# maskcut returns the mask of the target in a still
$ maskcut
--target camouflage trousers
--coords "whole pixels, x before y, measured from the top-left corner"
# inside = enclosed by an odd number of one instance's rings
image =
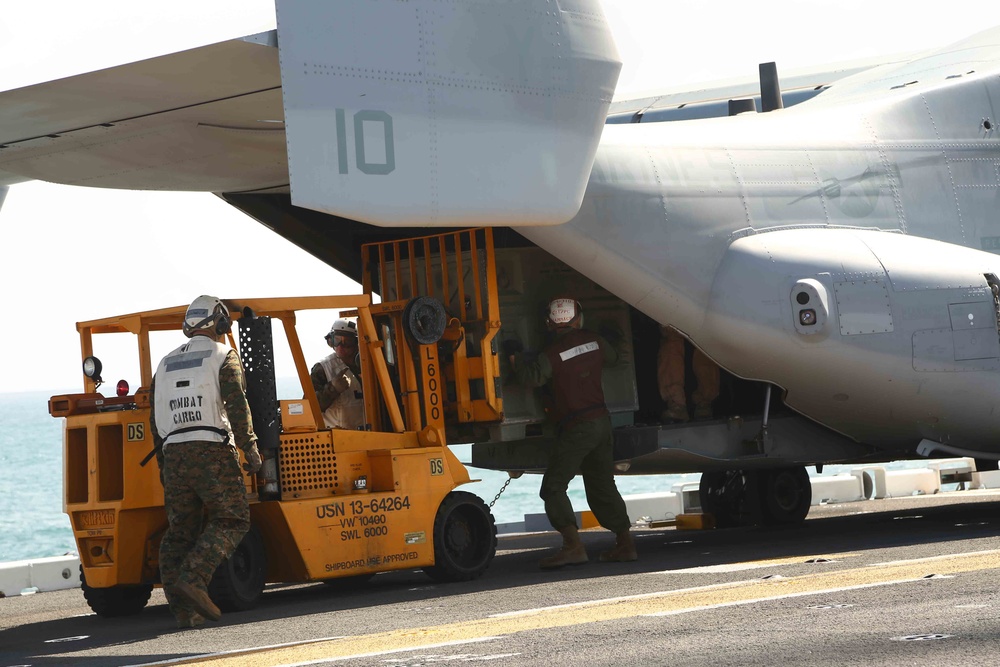
[[[568,485],[577,474],[582,474],[588,505],[599,523],[616,534],[630,528],[631,524],[624,501],[616,486],[613,468],[613,439],[610,417],[604,416],[596,419],[578,422],[562,429],[551,451],[548,466],[542,480],[539,494],[544,503],[545,512],[552,526],[557,530],[576,524],[576,517],[567,494]]]
[[[181,580],[204,591],[219,564],[233,553],[249,529],[249,509],[243,477],[236,450],[230,443],[196,442],[168,444],[164,450],[163,476],[165,507],[169,526],[161,541],[159,557],[161,581],[165,587]],[[167,598],[174,616],[189,614],[190,610],[185,603]]]

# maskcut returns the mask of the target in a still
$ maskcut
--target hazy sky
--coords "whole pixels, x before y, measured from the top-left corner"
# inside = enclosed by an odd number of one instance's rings
[[[210,194],[107,191],[34,182],[13,186],[0,214],[0,275],[4,313],[0,344],[5,356],[0,377],[0,392],[82,388],[75,321],[186,303],[202,292],[229,297],[351,293],[359,287]],[[776,61],[780,74],[821,64],[941,46],[1000,22],[988,18],[982,4],[959,0],[947,3],[917,3],[894,0],[865,1],[771,0],[763,4],[721,0],[711,3],[688,0],[605,0],[605,8],[624,64],[617,95],[740,76],[756,77],[758,62]],[[221,0],[123,1],[36,0],[6,4],[0,24],[0,91],[274,28],[274,5],[266,0]],[[304,341],[309,359],[322,355],[326,321],[313,338]],[[190,256],[193,238],[198,252]]]

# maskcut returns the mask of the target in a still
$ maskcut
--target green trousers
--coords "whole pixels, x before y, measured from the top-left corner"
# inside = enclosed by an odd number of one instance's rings
[[[542,481],[539,495],[544,502],[545,512],[552,526],[557,530],[577,525],[571,502],[566,494],[569,483],[578,474],[582,475],[588,504],[600,525],[616,533],[629,529],[631,525],[624,502],[616,486],[613,471],[613,442],[610,418],[606,416],[595,419],[578,422],[562,430],[551,451],[548,465]]]

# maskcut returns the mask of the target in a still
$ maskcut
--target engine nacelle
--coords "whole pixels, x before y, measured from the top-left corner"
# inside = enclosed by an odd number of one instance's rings
[[[786,389],[786,404],[823,424],[860,441],[879,446],[915,446],[922,438],[943,443],[956,450],[995,451],[999,446],[993,412],[1000,392],[1000,344],[997,302],[991,287],[1000,273],[1000,257],[950,244],[888,232],[836,229],[797,229],[755,234],[733,241],[716,274],[704,329],[699,332],[698,343],[723,366],[742,377],[769,381]]]

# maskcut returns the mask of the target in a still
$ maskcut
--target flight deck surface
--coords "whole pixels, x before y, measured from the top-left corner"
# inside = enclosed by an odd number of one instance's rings
[[[670,528],[637,530],[640,561],[623,564],[597,563],[597,555],[613,541],[605,530],[583,532],[591,563],[548,573],[539,570],[536,561],[559,542],[555,532],[501,536],[496,559],[482,578],[468,583],[437,585],[419,570],[384,573],[357,589],[320,584],[269,587],[257,610],[223,615],[222,621],[192,630],[176,631],[159,589],[141,615],[107,620],[91,614],[79,589],[0,599],[0,667],[53,665],[108,666],[164,664],[257,665],[425,665],[456,662],[508,665],[567,664],[594,665],[930,665],[958,659],[965,665],[995,665],[999,609],[995,588],[1000,562],[1000,492],[968,491],[814,507],[802,527],[781,529],[746,528],[712,531],[680,531]]]

